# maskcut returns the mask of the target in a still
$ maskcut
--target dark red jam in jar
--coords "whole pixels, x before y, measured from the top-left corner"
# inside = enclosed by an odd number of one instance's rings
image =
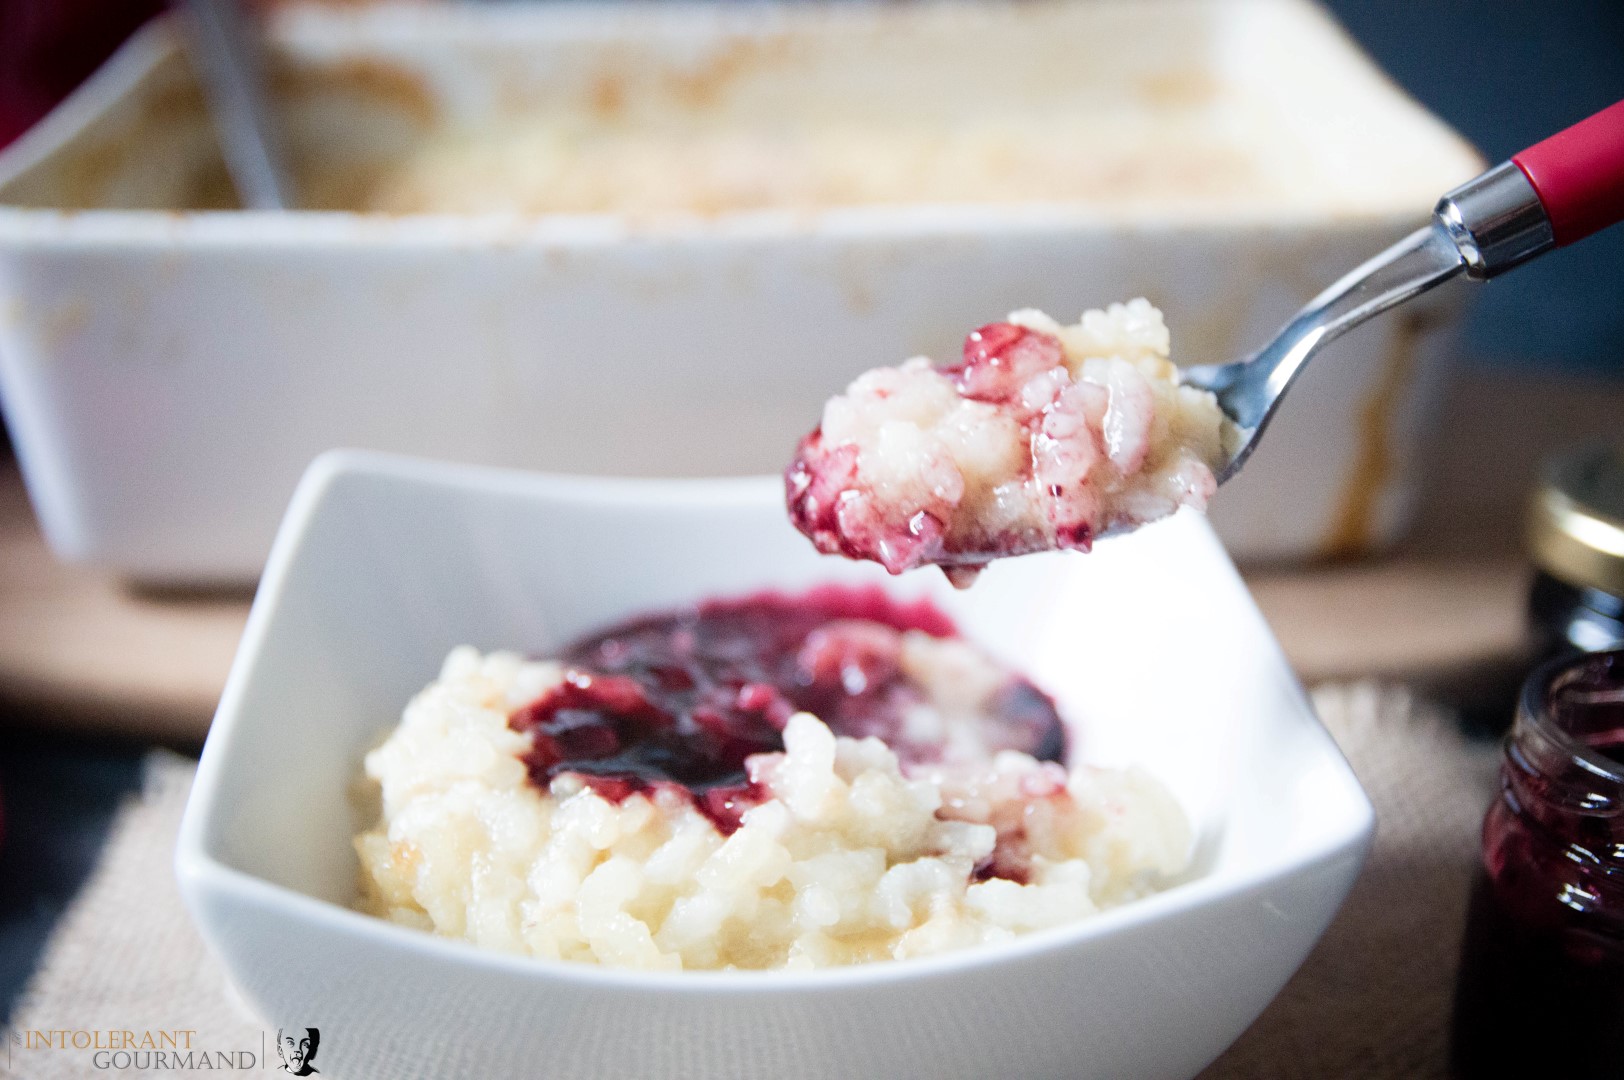
[[[1463,1080],[1490,1077],[1624,1078],[1624,650],[1558,660],[1537,670],[1525,685],[1512,731],[1505,742],[1501,794],[1489,809],[1483,827],[1483,867],[1472,895],[1456,999],[1452,1052],[1453,1073]]]

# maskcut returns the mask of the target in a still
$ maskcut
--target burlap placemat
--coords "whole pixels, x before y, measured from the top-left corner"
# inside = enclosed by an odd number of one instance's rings
[[[1362,1080],[1423,1080],[1446,1077],[1448,1031],[1467,896],[1478,860],[1482,816],[1497,788],[1499,746],[1464,739],[1450,716],[1420,702],[1402,688],[1355,684],[1321,687],[1313,695],[1318,711],[1354,768],[1377,810],[1378,830],[1372,854],[1341,912],[1302,968],[1268,1009],[1199,1080],[1274,1080],[1278,1078],[1358,1078]]]
[[[1447,716],[1421,705],[1404,689],[1358,684],[1320,688],[1315,703],[1373,799],[1381,822],[1373,855],[1337,921],[1283,994],[1201,1080],[1352,1077],[1369,1079],[1442,1077],[1455,963],[1481,816],[1494,788],[1497,748],[1465,742]],[[192,762],[166,753],[149,758],[145,789],[119,813],[96,871],[57,926],[10,1025],[13,1041],[28,1032],[116,1030],[193,1031],[194,1046],[212,1051],[266,1053],[265,1033],[235,1003],[182,908],[171,870],[172,844],[192,773]],[[124,1075],[117,1070],[92,1071],[85,1051],[31,1049],[12,1041],[0,1069],[27,1080]]]

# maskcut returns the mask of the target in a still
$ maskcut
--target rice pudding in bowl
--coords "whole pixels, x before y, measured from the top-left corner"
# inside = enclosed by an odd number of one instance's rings
[[[1188,824],[1167,791],[1138,769],[1066,768],[1066,732],[1050,698],[958,635],[947,617],[926,602],[898,605],[877,591],[825,587],[794,597],[768,593],[629,621],[542,660],[459,647],[364,765],[383,797],[380,820],[357,838],[364,909],[394,921],[510,952],[635,969],[807,969],[934,954],[1070,922],[1150,892],[1184,869],[1190,846]]]
[[[1185,504],[1202,510],[1218,485],[1215,476],[1233,429],[1210,392],[1180,385],[1161,312],[1143,299],[1085,312],[1077,323],[1064,327],[1040,311],[1022,310],[968,335],[959,364],[938,368],[923,356],[865,373],[826,405],[820,426],[802,440],[786,475],[786,497],[793,523],[822,551],[879,562],[893,574],[926,564],[939,564],[956,585],[965,586],[991,559],[1054,549],[1089,550],[1095,538],[1166,516]]]
[[[1193,1077],[1256,1017],[1306,956],[1350,887],[1371,832],[1370,804],[1289,672],[1279,648],[1203,516],[1187,513],[1081,558],[1041,554],[1012,560],[966,592],[933,573],[890,579],[879,565],[822,556],[785,521],[779,479],[694,481],[579,480],[350,451],[324,456],[301,487],[271,561],[199,769],[176,846],[180,890],[207,944],[258,1017],[323,1029],[323,1074],[369,1080],[448,1075],[523,1080],[543,1070],[557,1080],[712,1076],[720,1080],[982,1080],[993,1075],[1072,1080]],[[642,970],[537,958],[420,930],[357,911],[355,836],[379,822],[379,810],[351,800],[364,761],[459,642],[563,657],[569,644],[646,612],[676,612],[708,597],[748,597],[768,588],[799,592],[829,582],[935,604],[976,647],[1018,670],[1053,700],[1068,729],[1067,763],[1144,767],[1175,796],[1196,837],[1190,865],[1169,888],[1061,926],[932,956],[813,970]]]

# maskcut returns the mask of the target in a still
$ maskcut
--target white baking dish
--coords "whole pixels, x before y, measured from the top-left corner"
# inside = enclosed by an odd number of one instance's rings
[[[940,103],[937,89],[965,82],[984,98],[1010,85],[1009,116],[1064,98],[1054,137],[1096,140],[1109,167],[1075,202],[810,206],[700,215],[259,213],[186,210],[215,202],[224,190],[206,120],[167,26],[145,30],[60,109],[0,157],[0,390],[34,503],[51,544],[61,556],[153,580],[239,579],[256,574],[299,471],[320,450],[342,444],[565,472],[683,475],[777,471],[827,395],[860,370],[917,353],[953,356],[965,331],[1025,305],[1073,318],[1083,307],[1144,294],[1165,309],[1183,362],[1225,360],[1257,344],[1316,289],[1419,223],[1438,194],[1482,165],[1461,140],[1395,90],[1319,9],[1295,0],[1100,2],[997,6],[417,6],[283,12],[273,33],[293,73],[279,80],[295,150],[360,175],[422,133],[583,104],[628,70],[708,88],[686,106],[707,125],[846,109],[905,98]],[[1240,557],[1293,556],[1380,543],[1398,534],[1416,477],[1411,454],[1446,319],[1435,308],[1364,328],[1314,364],[1248,471],[1216,500],[1218,530]],[[1256,183],[1221,183],[1180,145],[1213,138]],[[967,76],[1012,55],[1022,78]]]

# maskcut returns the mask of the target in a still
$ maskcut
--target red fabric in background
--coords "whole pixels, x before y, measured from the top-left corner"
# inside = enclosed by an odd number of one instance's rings
[[[41,118],[101,64],[136,29],[165,6],[162,0],[0,0],[0,146],[7,145]]]

